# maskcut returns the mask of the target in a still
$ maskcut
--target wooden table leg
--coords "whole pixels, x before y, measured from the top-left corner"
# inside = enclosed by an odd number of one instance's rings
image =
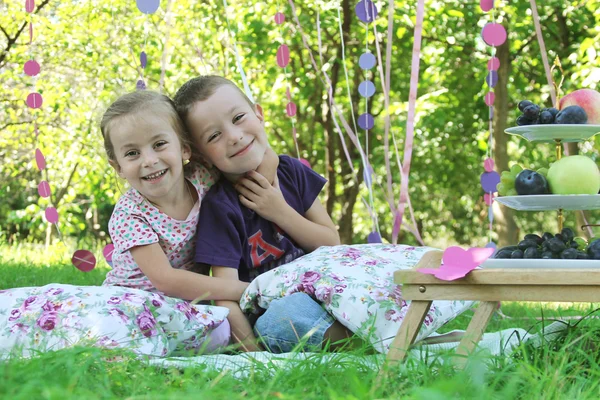
[[[414,342],[417,336],[419,330],[430,308],[432,301],[419,301],[413,300],[410,304],[407,312],[395,338],[390,346],[386,360],[388,362],[402,362],[406,356],[410,347]]]
[[[468,326],[464,336],[459,345],[455,353],[461,357],[456,360],[455,365],[461,368],[465,366],[467,360],[467,356],[473,351],[483,335],[490,320],[498,305],[498,301],[482,301],[479,305],[475,312],[473,317]]]

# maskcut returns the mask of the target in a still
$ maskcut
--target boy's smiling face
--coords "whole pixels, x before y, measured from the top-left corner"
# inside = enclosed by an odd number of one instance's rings
[[[237,88],[231,85],[225,84],[217,88],[214,94],[207,99],[194,104],[188,114],[187,123],[197,148],[205,159],[216,167],[230,180],[235,180],[250,170],[255,170],[261,163],[268,146],[264,125],[263,115],[259,112],[257,107],[252,107],[241,94]]]

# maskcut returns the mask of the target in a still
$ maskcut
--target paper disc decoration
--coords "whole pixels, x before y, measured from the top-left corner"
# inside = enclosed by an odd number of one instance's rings
[[[376,60],[375,56],[371,53],[364,53],[360,56],[359,61],[359,66],[364,70],[372,69],[376,64]]]
[[[493,71],[495,71],[499,69],[500,63],[499,59],[496,57],[492,57],[488,62],[488,70]]]
[[[277,60],[277,64],[282,68],[286,67],[289,63],[290,59],[290,51],[288,46],[284,44],[278,48],[276,56]]]
[[[45,215],[48,222],[53,223],[57,223],[58,221],[58,213],[55,207],[47,207],[45,211]]]
[[[365,98],[370,97],[374,95],[376,90],[375,86],[373,82],[369,80],[367,80],[360,83],[358,89],[360,95]]]
[[[482,36],[485,43],[491,46],[499,46],[503,44],[506,40],[507,36],[507,32],[502,24],[494,23],[489,23],[483,27]]]
[[[275,23],[279,25],[285,22],[285,16],[283,13],[279,12],[277,12],[274,17]]]
[[[26,102],[29,108],[35,109],[40,108],[43,102],[43,99],[40,93],[34,92],[35,93],[30,93],[27,97]]]
[[[45,158],[43,154],[40,149],[36,149],[35,154],[36,164],[39,170],[41,171],[46,168],[46,163]]]
[[[71,260],[73,265],[81,271],[86,272],[93,270],[96,264],[96,259],[94,255],[90,251],[86,250],[78,250],[74,252]]]
[[[28,60],[24,65],[24,71],[26,75],[31,76],[36,76],[40,71],[40,65],[34,60]]]
[[[141,68],[145,69],[147,64],[147,55],[143,50],[140,55],[140,62]]]
[[[382,240],[380,234],[376,231],[369,233],[367,240],[368,243],[382,243]]]
[[[490,71],[486,77],[486,82],[488,85],[488,86],[492,88],[496,86],[498,81],[498,75],[496,71]]]
[[[369,113],[364,113],[359,116],[358,121],[358,125],[362,128],[360,129],[368,130],[373,128],[374,124],[374,120],[373,116]]]
[[[307,166],[307,167],[312,169],[311,164],[308,162],[309,161],[303,158],[300,158],[299,160],[303,165]]]
[[[160,5],[160,0],[136,0],[136,4],[139,10],[143,13],[148,14],[152,14],[157,11]]]
[[[50,196],[51,192],[51,190],[48,182],[44,180],[40,182],[38,186],[38,192],[41,197],[46,198]]]
[[[368,0],[362,0],[355,6],[355,12],[358,17],[361,21],[365,23],[369,23],[373,21],[377,17],[378,11],[372,1]]]
[[[108,265],[109,264],[113,268],[112,257],[114,250],[114,246],[113,244],[109,244],[105,246],[102,253]]]
[[[292,117],[296,115],[297,109],[296,104],[292,102],[289,102],[286,107],[286,112],[289,117]]]
[[[28,13],[32,13],[34,11],[35,5],[35,1],[33,0],[26,0],[25,3],[26,12]]]
[[[490,193],[496,192],[496,188],[500,181],[500,175],[496,171],[492,172],[485,172],[481,175],[480,179],[481,185],[485,193]]]
[[[494,6],[494,0],[480,0],[480,6],[482,10],[482,11],[486,12],[491,10]]]
[[[495,164],[493,159],[491,158],[487,158],[484,162],[484,168],[486,172],[492,172]]]
[[[485,104],[489,106],[491,106],[493,105],[495,100],[495,96],[494,92],[488,92],[485,96]]]

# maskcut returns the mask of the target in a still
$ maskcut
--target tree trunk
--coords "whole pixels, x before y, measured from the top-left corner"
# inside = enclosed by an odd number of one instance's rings
[[[495,90],[495,105],[493,121],[494,131],[494,140],[495,144],[494,149],[496,170],[499,171],[509,170],[508,163],[507,145],[508,137],[504,132],[507,126],[508,106],[509,102],[507,85],[510,74],[510,64],[509,41],[507,38],[506,42],[497,48],[496,56],[499,60],[500,64],[498,71],[498,80]],[[514,245],[518,242],[519,232],[514,219],[515,211],[494,201],[493,209],[495,221],[495,230],[498,234],[498,246]]]

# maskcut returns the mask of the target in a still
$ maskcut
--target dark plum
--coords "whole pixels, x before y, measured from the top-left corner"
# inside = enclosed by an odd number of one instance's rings
[[[567,248],[564,242],[556,238],[552,238],[546,242],[548,250],[554,253],[560,253]]]
[[[590,242],[587,249],[587,253],[590,258],[596,260],[600,260],[600,239],[595,239],[594,241]]]
[[[564,240],[566,241],[570,241],[574,239],[574,233],[572,229],[567,227],[566,227],[561,230],[561,234]]]
[[[585,111],[582,107],[576,105],[572,105],[565,108],[558,113],[555,118],[555,124],[587,124],[588,117]]]
[[[518,249],[525,251],[528,248],[532,247],[537,248],[538,246],[537,242],[535,240],[529,239],[525,239],[518,243]]]
[[[520,172],[516,177],[515,182],[515,189],[519,195],[534,195],[545,194],[549,192],[549,187],[546,178],[542,175],[536,172],[531,170],[525,169]]]
[[[555,258],[553,253],[550,251],[544,251],[541,256],[542,259],[551,259]]]
[[[518,117],[516,122],[518,126],[520,126],[531,125],[535,123],[535,120],[531,120],[526,117],[523,115],[522,115]]]
[[[538,117],[540,113],[540,107],[534,104],[528,106],[523,109],[523,115],[527,118],[531,120],[537,120]]]
[[[555,119],[555,117],[550,111],[546,110],[542,110],[539,115],[538,122],[539,120],[539,124],[553,124]]]
[[[563,259],[577,259],[578,253],[576,249],[571,248],[567,248],[560,253],[560,258]]]
[[[513,259],[519,259],[523,258],[523,254],[524,254],[522,250],[517,249],[512,252],[511,257]]]
[[[523,258],[528,259],[535,259],[540,258],[541,254],[537,247],[530,247],[526,249],[523,254]]]
[[[526,234],[524,237],[525,240],[534,240],[538,243],[537,244],[541,245],[544,240],[538,235],[536,234]]]
[[[548,240],[553,238],[554,236],[554,235],[548,232],[545,232],[542,236],[543,241],[548,241]]]
[[[535,104],[528,100],[523,100],[518,103],[518,108],[522,113],[526,107]]]

